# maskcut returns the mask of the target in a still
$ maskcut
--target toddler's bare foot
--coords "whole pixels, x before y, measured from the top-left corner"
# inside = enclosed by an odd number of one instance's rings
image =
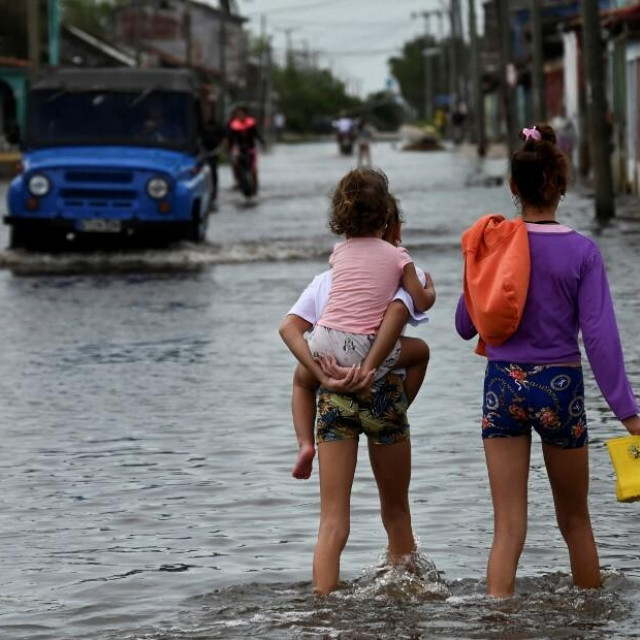
[[[311,476],[313,460],[315,456],[315,448],[312,444],[300,445],[297,460],[292,472],[292,476],[297,479],[307,479]]]

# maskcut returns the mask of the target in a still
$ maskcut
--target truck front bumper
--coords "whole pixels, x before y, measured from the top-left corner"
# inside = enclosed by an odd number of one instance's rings
[[[187,231],[190,223],[182,220],[177,221],[173,220],[151,221],[135,219],[104,219],[100,218],[92,219],[45,218],[10,216],[4,216],[4,222],[25,234],[32,233],[40,235],[49,233],[54,234],[111,235],[119,235],[130,236],[142,234],[174,235],[178,238]]]

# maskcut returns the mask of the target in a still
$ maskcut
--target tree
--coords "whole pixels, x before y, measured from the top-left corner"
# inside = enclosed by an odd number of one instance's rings
[[[451,92],[450,72],[451,66],[451,51],[452,43],[456,44],[456,53],[461,57],[457,62],[460,68],[467,68],[469,60],[469,46],[462,40],[447,39],[439,42],[431,35],[418,37],[405,43],[401,56],[390,58],[388,62],[391,73],[398,81],[403,98],[418,114],[425,114],[426,86],[426,71],[425,64],[430,64],[431,82],[434,96],[442,95],[449,96]],[[440,54],[425,57],[425,50],[439,48]]]
[[[388,62],[392,74],[399,83],[401,92],[407,103],[419,114],[424,114],[425,110],[426,76],[425,61],[429,64],[430,58],[425,58],[424,50],[435,46],[436,42],[433,37],[421,36],[404,44],[402,55],[398,57],[392,57]],[[432,86],[440,88],[435,82]],[[437,66],[433,64],[432,70]]]
[[[330,70],[310,67],[298,67],[292,65],[284,68],[274,67],[272,77],[274,90],[279,97],[279,105],[287,120],[287,128],[298,133],[303,133],[327,129],[331,120],[337,117],[340,112],[352,110],[362,104],[359,99],[347,94],[344,83],[333,75]]]
[[[389,91],[381,91],[369,95],[365,103],[362,107],[362,115],[368,118],[377,129],[384,131],[396,131],[404,121],[405,117],[405,109],[397,100],[395,95]]]

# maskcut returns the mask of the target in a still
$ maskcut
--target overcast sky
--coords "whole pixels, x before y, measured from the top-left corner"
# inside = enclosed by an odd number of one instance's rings
[[[255,32],[259,32],[261,15],[266,15],[267,27],[278,56],[283,57],[286,44],[285,29],[290,29],[294,48],[301,48],[308,46],[310,50],[319,52],[321,64],[329,67],[340,77],[346,81],[350,90],[363,96],[372,92],[383,89],[389,76],[387,61],[389,57],[400,51],[404,42],[424,32],[426,23],[419,17],[411,17],[417,12],[440,8],[445,3],[440,0],[238,0],[240,13],[250,19],[249,28]],[[476,0],[479,21],[481,21],[481,1]],[[435,19],[431,21],[431,28],[437,33],[438,23]],[[467,0],[462,0],[466,23]]]

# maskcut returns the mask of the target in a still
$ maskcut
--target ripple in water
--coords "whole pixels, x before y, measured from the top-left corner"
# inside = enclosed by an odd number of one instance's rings
[[[325,259],[330,255],[334,239],[327,236],[307,236],[290,238],[277,238],[267,242],[247,241],[224,245],[207,243],[199,245],[183,243],[168,249],[150,249],[121,251],[44,253],[19,250],[7,250],[0,252],[0,268],[9,270],[17,274],[27,275],[141,272],[168,271],[192,271],[216,265]],[[405,242],[404,246],[410,251],[432,250],[458,252],[457,239],[450,237],[440,237],[436,235],[429,242],[420,237]]]
[[[165,628],[141,630],[133,636],[111,635],[108,640],[128,638],[139,640],[203,640],[259,638],[270,639],[292,638],[353,640],[418,639],[441,638],[500,640],[507,638],[594,640],[608,637],[624,640],[638,637],[636,631],[625,624],[632,606],[626,598],[637,586],[618,572],[607,572],[602,591],[588,591],[572,588],[570,576],[558,573],[518,580],[518,595],[510,599],[492,599],[484,594],[485,582],[465,578],[447,583],[428,557],[417,555],[415,572],[381,564],[366,571],[362,577],[342,585],[341,589],[326,598],[313,596],[310,583],[237,585],[190,599],[180,617]]]

